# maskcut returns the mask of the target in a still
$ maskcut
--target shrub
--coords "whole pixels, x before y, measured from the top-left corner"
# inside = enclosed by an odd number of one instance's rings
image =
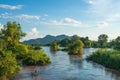
[[[3,80],[7,80],[5,79],[9,76],[15,75],[14,74],[19,71],[20,67],[17,63],[17,62],[14,55],[13,55],[11,51],[5,51],[7,52],[3,51],[0,51],[0,76],[1,76],[0,80],[2,79]]]
[[[120,71],[120,51],[113,50],[109,50],[101,49],[95,52],[91,55],[86,58],[89,60],[91,60],[98,63],[110,68],[112,68]]]
[[[68,50],[69,51],[68,54],[73,55],[82,55],[83,53],[83,46],[84,46],[81,40],[77,40],[75,41],[69,45]]]
[[[23,65],[45,65],[49,63],[50,63],[50,61],[49,57],[45,54],[43,50],[32,50],[27,54],[25,59],[23,59]]]

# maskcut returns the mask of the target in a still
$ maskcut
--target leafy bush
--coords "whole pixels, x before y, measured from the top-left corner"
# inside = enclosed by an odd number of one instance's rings
[[[74,55],[82,55],[83,53],[83,47],[84,45],[81,40],[77,40],[75,41],[69,45],[68,49],[69,53],[67,54]]]
[[[17,63],[17,62],[14,55],[13,55],[11,51],[6,51],[8,52],[2,51],[0,51],[0,75],[2,78],[0,78],[0,80],[2,79],[3,80],[7,80],[6,79],[7,77],[11,75],[13,75],[17,72],[19,71],[20,67]],[[3,75],[4,77],[4,79],[3,79]]]
[[[51,51],[58,51],[59,49],[59,44],[57,42],[53,42],[50,47]]]
[[[110,68],[112,68],[120,71],[120,51],[113,50],[109,50],[101,49],[95,52],[91,55],[86,58],[89,60],[91,60],[98,63]]]
[[[32,50],[27,54],[25,59],[23,59],[23,64],[26,65],[45,65],[49,63],[50,63],[50,59],[49,58],[43,51],[44,50]]]

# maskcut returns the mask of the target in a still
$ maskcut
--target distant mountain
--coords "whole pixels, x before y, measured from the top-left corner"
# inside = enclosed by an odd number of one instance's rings
[[[44,44],[48,44],[56,40],[61,40],[66,38],[70,38],[71,37],[66,35],[62,35],[54,36],[48,35],[42,38],[32,39],[25,41],[23,41],[23,43],[28,44],[38,44],[36,43]]]

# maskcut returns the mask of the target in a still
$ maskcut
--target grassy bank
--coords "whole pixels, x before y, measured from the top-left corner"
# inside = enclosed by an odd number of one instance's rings
[[[109,68],[118,70],[119,72],[120,70],[120,51],[110,50],[101,49],[95,52],[91,55],[87,57],[87,60],[90,60],[103,65]]]

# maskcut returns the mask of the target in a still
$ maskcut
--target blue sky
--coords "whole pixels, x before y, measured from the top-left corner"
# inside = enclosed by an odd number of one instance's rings
[[[27,33],[26,37],[22,39],[25,40],[32,39],[36,38],[43,37],[46,35],[54,35],[54,36],[62,34],[70,35],[76,34],[82,37],[89,36],[89,38],[93,40],[97,40],[97,37],[101,34],[106,34],[109,36],[109,40],[112,39],[113,39],[120,35],[120,9],[119,4],[120,6],[120,0],[0,0],[0,29],[4,27],[2,26],[8,21],[15,21],[20,23],[23,31]]]

